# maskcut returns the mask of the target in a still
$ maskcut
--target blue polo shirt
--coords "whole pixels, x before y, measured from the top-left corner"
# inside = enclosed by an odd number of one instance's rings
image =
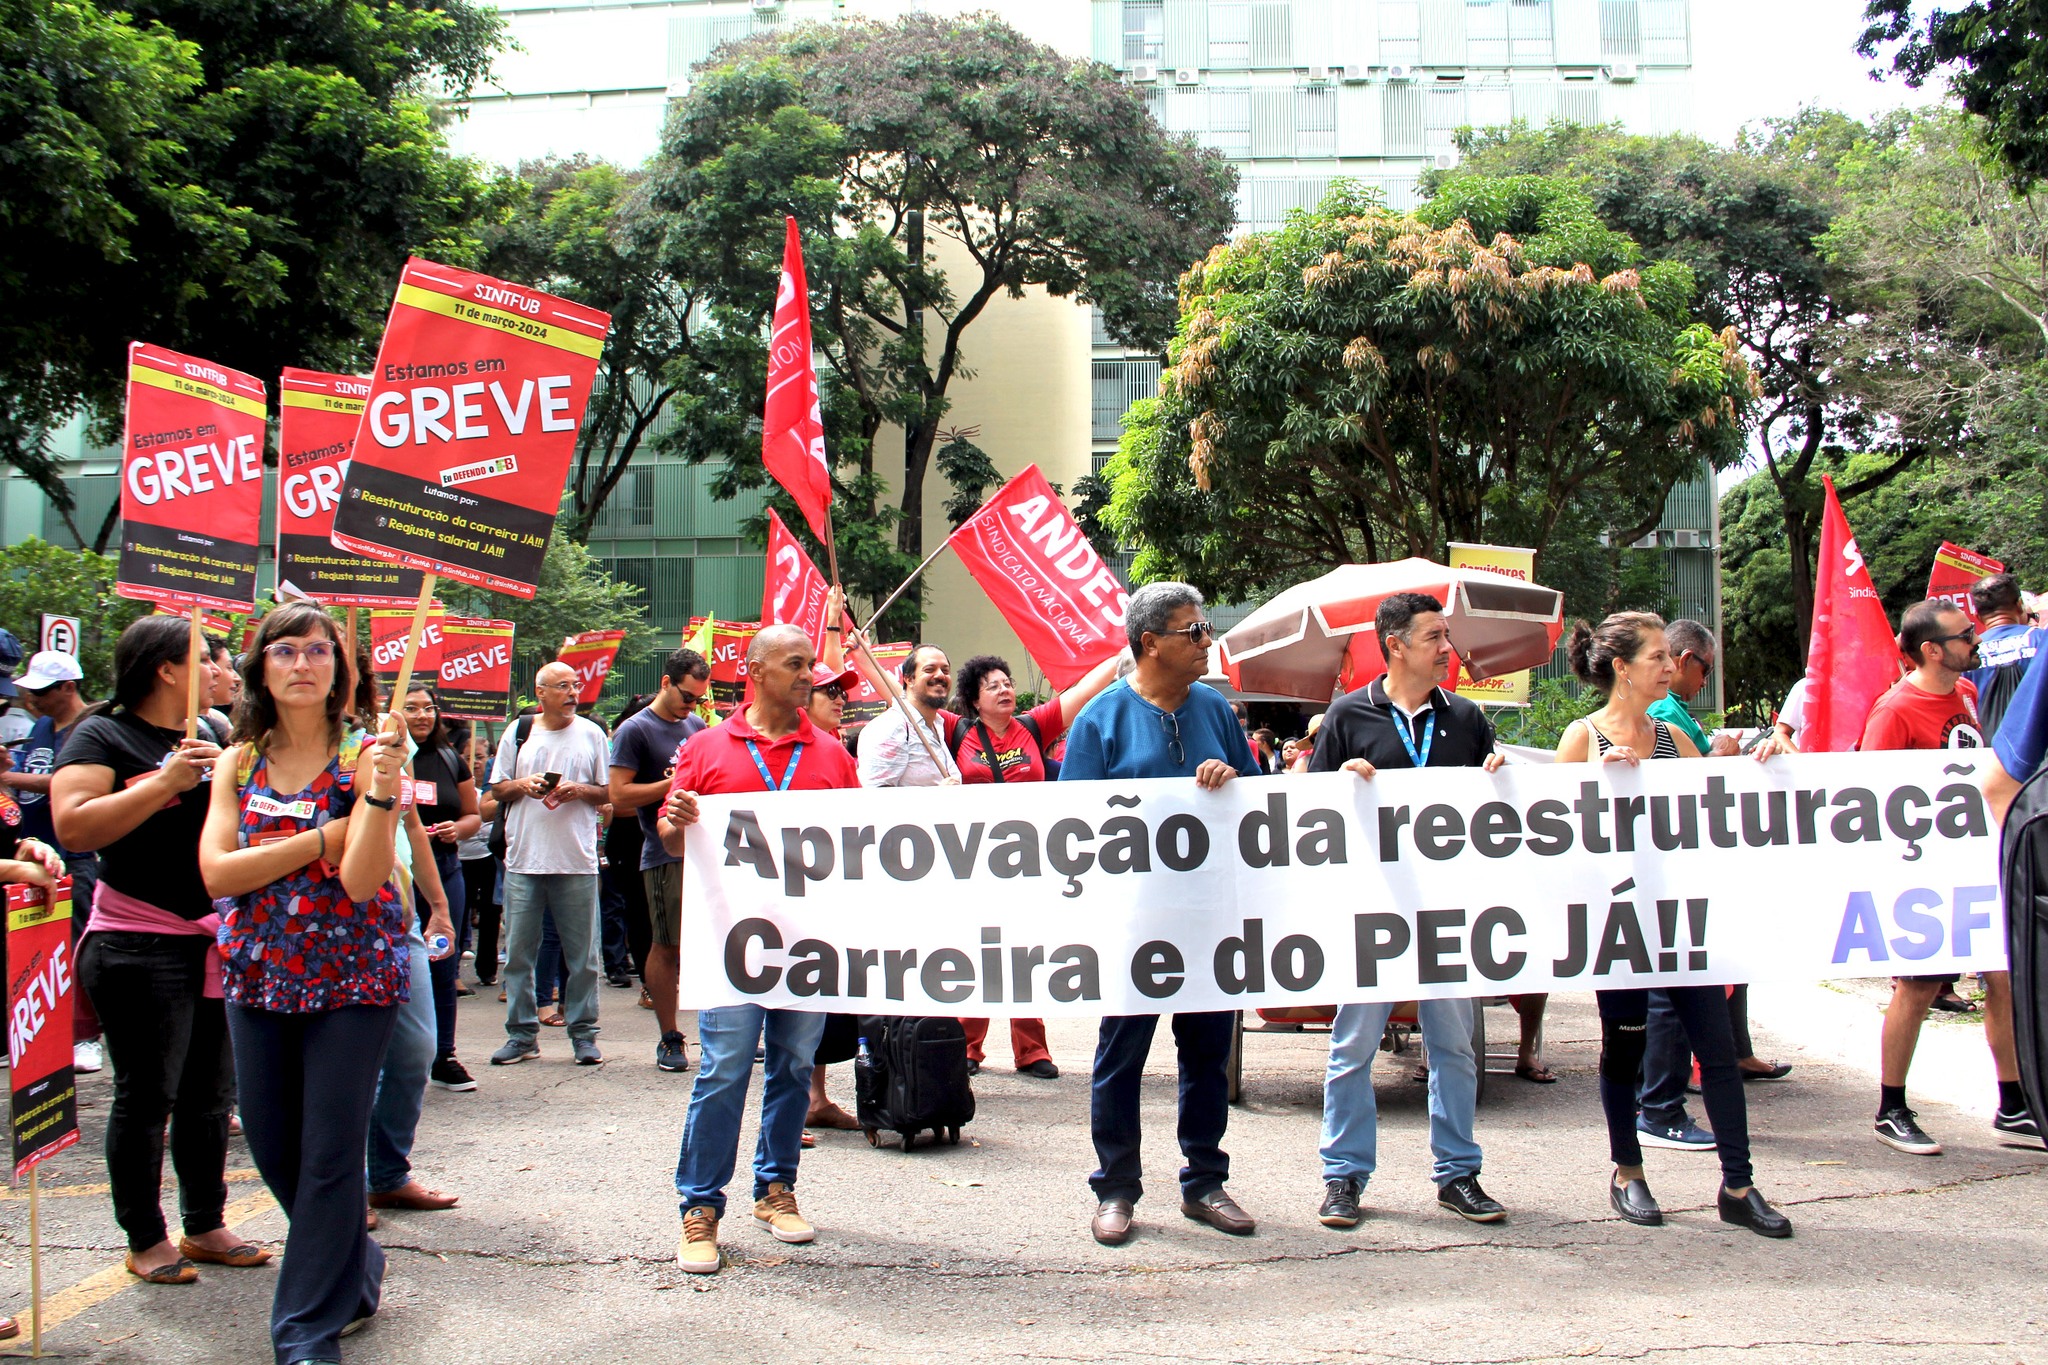
[[[2001,764],[2010,776],[2024,784],[2043,762],[2044,750],[2048,750],[2048,648],[2036,653],[2011,698],[1993,738],[1993,745]]]
[[[1061,781],[1174,777],[1192,777],[1202,762],[1218,758],[1248,777],[1262,774],[1231,708],[1219,693],[1202,683],[1193,683],[1181,707],[1170,713],[1143,699],[1124,678],[1114,683],[1087,704],[1070,728],[1060,771]],[[1181,758],[1176,763],[1172,741],[1178,734]]]

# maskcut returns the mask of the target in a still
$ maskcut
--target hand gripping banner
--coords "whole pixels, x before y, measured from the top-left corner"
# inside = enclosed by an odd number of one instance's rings
[[[609,315],[529,288],[414,258],[405,268],[381,346],[331,535],[341,549],[528,599],[533,596],[609,323]]]
[[[336,550],[331,540],[331,526],[370,389],[368,378],[286,367],[282,372],[279,394],[279,490],[276,549],[278,583],[282,595],[298,595],[332,606],[410,606],[420,591],[420,572]]]
[[[130,346],[122,472],[122,533],[115,591],[123,596],[173,605],[239,612],[252,611],[255,605],[267,409],[264,385],[250,375],[137,341]]]

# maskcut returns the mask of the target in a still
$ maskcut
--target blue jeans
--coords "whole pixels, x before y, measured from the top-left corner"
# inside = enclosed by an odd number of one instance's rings
[[[1686,1088],[1690,1078],[1692,1054],[1688,1038],[1666,990],[1651,990],[1649,999],[1645,1053],[1638,1099],[1642,1118],[1658,1126],[1684,1126],[1689,1120],[1686,1105]]]
[[[1101,1167],[1088,1180],[1099,1201],[1119,1196],[1135,1201],[1142,1196],[1140,1095],[1143,1070],[1159,1020],[1159,1015],[1105,1016],[1100,1026],[1090,1100],[1091,1133]],[[1172,1017],[1179,1067],[1177,1136],[1186,1162],[1178,1175],[1185,1199],[1195,1200],[1223,1187],[1228,1177],[1229,1159],[1220,1146],[1228,1121],[1228,1060],[1234,1026],[1233,1011],[1178,1013]]]
[[[560,938],[551,911],[542,914],[542,932],[536,960],[535,1001],[537,1008],[544,1010],[559,1001],[566,1002],[566,971]]]
[[[699,1015],[700,1067],[692,1091],[680,1148],[675,1180],[681,1211],[708,1205],[722,1218],[726,1204],[725,1188],[734,1174],[740,1130],[757,1045],[765,1038],[763,1099],[754,1170],[754,1198],[762,1198],[771,1182],[795,1186],[814,1058],[825,1026],[825,1014],[739,1005],[702,1011]]]
[[[367,1157],[368,1187],[372,1193],[386,1193],[407,1184],[411,1171],[409,1160],[436,1050],[436,1017],[428,953],[415,917],[410,934],[410,1001],[396,1007],[396,1019],[378,1079],[368,1134]]]
[[[544,914],[551,914],[561,942],[567,972],[564,1005],[568,1034],[573,1038],[594,1040],[598,1033],[597,879],[595,875],[506,873],[505,912],[508,955],[503,978],[507,998],[506,1031],[508,1038],[534,1044],[539,1028],[535,994],[535,970]]]
[[[1367,1183],[1376,1168],[1377,1106],[1371,1073],[1393,1001],[1340,1006],[1333,1024],[1326,1077],[1321,1152],[1325,1180],[1348,1177]],[[1480,1003],[1469,998],[1419,1001],[1418,1014],[1429,1062],[1428,1101],[1434,1181],[1440,1185],[1459,1177],[1479,1174],[1482,1152],[1473,1135],[1477,1090],[1477,1059],[1472,1047],[1473,1013]]]

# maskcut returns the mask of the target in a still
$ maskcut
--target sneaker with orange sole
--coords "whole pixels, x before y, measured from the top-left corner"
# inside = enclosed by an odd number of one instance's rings
[[[754,1213],[756,1224],[784,1243],[808,1243],[815,1238],[815,1229],[799,1214],[794,1193],[787,1185],[777,1182],[769,1185],[767,1193],[756,1202]]]

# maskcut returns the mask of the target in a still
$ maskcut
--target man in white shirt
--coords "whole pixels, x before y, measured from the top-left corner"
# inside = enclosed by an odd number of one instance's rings
[[[490,1058],[493,1065],[513,1065],[538,1056],[538,1017],[534,976],[544,914],[552,914],[568,974],[564,1014],[576,1064],[597,1066],[603,1059],[596,1043],[598,1011],[599,809],[609,801],[608,742],[601,728],[576,714],[578,681],[571,666],[555,661],[535,675],[540,714],[518,723],[500,746],[491,774],[493,795],[506,809],[505,917],[508,955],[505,969],[507,1042]]]
[[[1805,725],[1805,715],[1807,700],[1807,679],[1803,676],[1794,683],[1776,717],[1774,727],[1783,740],[1797,748]]]
[[[945,653],[935,646],[925,645],[914,649],[901,668],[905,698],[918,726],[915,734],[902,706],[888,705],[861,733],[858,748],[859,773],[862,787],[925,787],[960,783],[960,772],[947,743],[944,709],[951,690],[950,664]]]

